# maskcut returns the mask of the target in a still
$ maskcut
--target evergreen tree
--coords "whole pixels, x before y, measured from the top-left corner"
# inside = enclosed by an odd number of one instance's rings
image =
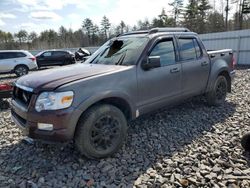
[[[165,10],[166,9],[162,9],[162,11],[160,15],[158,15],[158,18],[154,18],[152,22],[152,27],[170,27],[174,26],[174,19],[172,18],[170,18],[166,15]]]
[[[225,31],[224,20],[223,15],[220,13],[216,11],[214,12],[209,14],[208,17],[207,27],[209,32],[220,32]]]
[[[123,20],[122,22],[121,20],[119,27],[120,25],[120,29],[122,31],[120,31],[122,35],[124,32],[124,28],[125,30],[126,25]]]
[[[177,26],[179,21],[179,18],[181,14],[183,11],[183,0],[173,0],[173,2],[169,3],[169,6],[173,7],[172,8],[172,12],[174,16],[174,26]]]
[[[198,29],[197,32],[200,33],[205,33],[207,32],[206,28],[206,24],[207,20],[208,10],[210,10],[212,8],[209,3],[208,0],[200,0],[199,5],[198,3],[198,8],[197,25],[198,26],[197,29]]]
[[[148,20],[148,19],[143,20],[145,21],[139,20],[137,24],[138,26],[138,30],[146,30],[150,29],[151,26],[149,21]]]
[[[105,16],[104,16],[101,23],[102,28],[100,29],[103,31],[106,41],[108,37],[108,32],[111,26],[111,23],[110,23],[108,18]]]
[[[87,18],[83,21],[82,26],[82,28],[87,32],[89,44],[91,43],[91,35],[93,28],[94,25],[93,24],[92,20],[88,18]]]
[[[197,30],[197,23],[198,7],[198,2],[195,0],[189,0],[187,7],[186,5],[186,10],[184,14],[184,20],[183,25],[189,29],[193,31],[197,32],[198,28]]]

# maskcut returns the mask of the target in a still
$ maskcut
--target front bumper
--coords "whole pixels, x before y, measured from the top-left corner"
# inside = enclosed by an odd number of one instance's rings
[[[69,141],[69,140],[73,139],[76,126],[78,120],[82,112],[72,107],[65,109],[61,110],[49,111],[37,112],[33,110],[28,111],[19,101],[12,100],[11,105],[11,112],[13,121],[20,127],[24,134],[30,137],[30,138],[42,140],[46,141],[59,142]],[[44,123],[53,124],[53,130],[51,131],[39,130],[37,126],[37,122]]]
[[[37,67],[30,69],[30,71],[33,71],[38,70],[38,67]]]
[[[33,71],[38,69],[38,67],[37,63],[31,63],[27,65],[30,71]]]

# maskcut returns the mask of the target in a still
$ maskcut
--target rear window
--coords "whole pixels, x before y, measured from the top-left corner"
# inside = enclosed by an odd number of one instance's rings
[[[0,52],[0,59],[6,59],[17,58],[26,57],[26,54],[25,54],[21,52]]]

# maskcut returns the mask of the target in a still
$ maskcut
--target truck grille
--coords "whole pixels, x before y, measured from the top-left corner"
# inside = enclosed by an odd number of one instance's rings
[[[28,107],[30,103],[32,95],[32,92],[27,91],[22,89],[15,86],[14,85],[13,92],[13,98],[18,100],[23,103],[26,107]]]

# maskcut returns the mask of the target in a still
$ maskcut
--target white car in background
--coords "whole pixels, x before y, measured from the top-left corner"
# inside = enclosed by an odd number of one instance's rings
[[[30,52],[23,50],[0,50],[0,73],[15,73],[18,77],[21,76],[28,74],[28,73],[30,70],[34,70],[38,68],[37,65],[36,59]]]

